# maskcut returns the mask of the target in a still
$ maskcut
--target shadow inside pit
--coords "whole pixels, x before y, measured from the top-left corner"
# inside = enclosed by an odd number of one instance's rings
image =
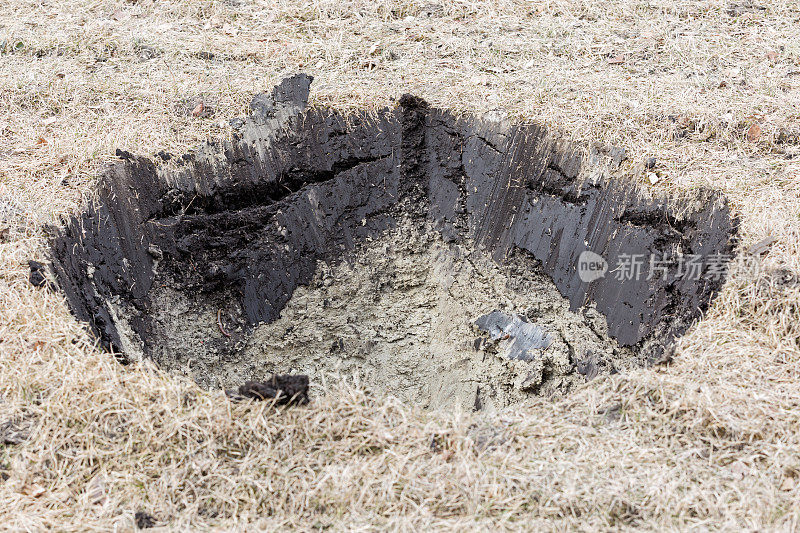
[[[352,278],[365,285],[387,276],[374,268],[356,272],[353,266],[363,260],[403,277],[404,267],[426,270],[409,282],[441,296],[425,301],[427,315],[419,320],[432,324],[444,304],[461,310],[453,316],[471,322],[459,357],[442,355],[427,371],[432,379],[474,352],[485,360],[489,343],[513,344],[522,330],[538,343],[530,352],[498,346],[488,355],[540,367],[537,386],[514,385],[516,391],[541,394],[549,380],[565,384],[612,370],[615,356],[643,365],[663,360],[674,340],[700,317],[724,282],[724,268],[732,254],[736,230],[724,197],[705,189],[682,199],[650,198],[629,183],[609,179],[603,151],[584,153],[541,127],[485,118],[457,116],[406,94],[394,109],[346,114],[307,106],[311,77],[298,74],[252,100],[250,117],[232,121],[234,135],[228,142],[207,144],[176,159],[165,154],[157,161],[119,151],[120,161],[103,172],[97,202],[62,228],[52,243],[53,269],[75,315],[91,327],[105,347],[123,353],[128,361],[151,357],[167,369],[186,369],[205,386],[229,386],[263,373],[296,371],[301,362],[287,354],[293,368],[281,368],[280,346],[290,352],[321,341],[329,355],[314,352],[304,370],[314,370],[325,357],[342,359],[347,335],[360,325],[348,323],[276,346],[276,356],[262,361],[254,346],[265,346],[265,334],[287,336],[273,329],[301,286],[309,303],[324,309],[323,290],[310,297],[306,289],[320,282],[320,269],[339,270],[339,285]],[[397,362],[398,353],[378,347],[388,339],[370,332],[371,343],[358,343],[357,367],[371,366],[390,390],[393,377],[384,370]],[[482,286],[463,286],[463,295],[454,299],[443,264],[452,271],[497,283],[509,289],[470,299]],[[579,331],[593,331],[603,349],[574,344],[552,316],[563,311]],[[410,316],[402,282],[388,278],[374,288],[378,296],[390,290],[399,304],[381,312]],[[481,404],[480,390],[492,386],[474,377],[486,369],[475,364],[471,374],[446,375],[469,384],[475,405]],[[568,355],[548,364],[546,338],[560,338]],[[528,305],[537,291],[551,295],[552,305],[540,312]],[[503,312],[482,330],[475,321],[496,311]],[[391,255],[376,257],[374,250],[391,240]],[[371,352],[383,354],[381,362],[369,363]],[[425,402],[437,403],[429,385]],[[407,258],[426,258],[422,267]]]

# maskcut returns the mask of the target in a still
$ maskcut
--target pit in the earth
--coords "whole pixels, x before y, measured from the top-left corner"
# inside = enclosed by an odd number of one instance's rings
[[[104,172],[97,202],[65,226],[51,244],[54,272],[76,316],[89,324],[103,344],[129,361],[152,357],[163,369],[186,372],[205,387],[230,387],[277,373],[307,373],[314,383],[337,376],[353,377],[369,388],[429,407],[458,405],[466,409],[499,408],[534,395],[562,394],[597,375],[657,362],[667,356],[675,339],[698,319],[724,281],[724,267],[733,249],[735,227],[723,198],[708,190],[678,199],[654,198],[610,175],[620,158],[620,151],[593,149],[587,155],[536,125],[512,125],[499,118],[458,116],[407,95],[393,109],[349,114],[306,106],[311,78],[299,74],[253,100],[251,116],[232,122],[235,133],[229,142],[207,145],[180,157],[160,153],[156,161],[120,152],[121,161]]]

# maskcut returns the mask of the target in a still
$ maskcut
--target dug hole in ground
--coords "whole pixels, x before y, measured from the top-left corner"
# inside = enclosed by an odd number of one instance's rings
[[[9,530],[121,530],[158,525],[168,530],[293,529],[499,529],[796,530],[800,519],[800,207],[800,54],[797,47],[800,7],[795,0],[690,2],[617,0],[540,2],[490,1],[451,2],[331,0],[309,2],[105,0],[101,2],[0,1],[0,523]],[[525,227],[553,227],[551,222],[514,223],[513,233],[477,232],[483,198],[475,198],[457,235],[436,221],[448,217],[432,208],[466,192],[423,186],[418,213],[399,208],[385,229],[369,216],[340,217],[366,229],[335,252],[294,251],[297,231],[284,202],[306,181],[309,190],[369,156],[386,156],[372,140],[337,144],[315,126],[320,141],[297,143],[299,151],[322,145],[343,151],[316,165],[297,155],[285,187],[225,195],[225,184],[247,180],[207,178],[220,186],[194,186],[217,167],[194,169],[195,146],[239,137],[253,98],[299,71],[314,76],[307,108],[369,118],[397,111],[400,95],[415,94],[430,103],[426,121],[435,126],[438,109],[468,121],[547,126],[548,135],[574,146],[590,179],[598,170],[615,183],[634,182],[646,200],[669,194],[682,206],[666,218],[682,234],[681,211],[696,212],[706,204],[699,189],[719,190],[738,221],[738,244],[723,287],[692,327],[649,346],[675,346],[670,362],[641,366],[665,357],[648,350],[627,323],[643,324],[645,337],[659,321],[601,305],[594,290],[595,330],[639,354],[634,364],[613,369],[577,351],[567,391],[531,387],[506,408],[496,406],[482,383],[478,411],[468,388],[462,410],[418,384],[419,400],[393,397],[388,385],[348,386],[314,375],[310,404],[287,407],[226,394],[246,378],[267,379],[271,369],[242,367],[244,349],[258,348],[255,327],[286,325],[303,305],[289,301],[345,292],[344,272],[363,272],[357,258],[375,258],[379,250],[421,250],[407,259],[381,258],[379,264],[419,265],[432,254],[425,278],[440,291],[439,274],[451,263],[462,274],[475,271],[500,273],[504,289],[517,262],[532,276],[548,249],[524,238]],[[143,260],[129,250],[105,264],[97,257],[76,256],[74,279],[87,278],[93,264],[97,294],[48,271],[54,260],[50,228],[68,226],[92,204],[109,206],[107,163],[135,168],[142,157],[152,161],[161,179],[119,179],[120,198],[135,198],[144,218],[121,208],[133,235],[149,243]],[[476,325],[525,325],[525,339],[540,346],[547,328],[557,349],[562,339],[530,306],[501,305],[514,295],[492,290],[464,322],[453,325],[455,352],[466,333],[472,361],[521,353]],[[169,303],[147,302],[168,290],[199,318],[188,326],[213,341],[211,346],[170,347],[154,315],[167,319]],[[360,315],[358,326],[303,343],[334,353],[348,383],[372,332]],[[265,252],[288,244],[290,260],[271,263],[280,273],[302,263],[301,282],[254,289],[252,300],[235,292],[269,262]],[[583,290],[553,274],[568,271],[542,260],[540,267],[583,322]],[[249,247],[276,216],[231,215],[269,202],[282,208],[272,244]],[[582,199],[528,180],[507,203],[525,206],[523,197]],[[284,329],[270,337],[276,360],[287,362],[300,339]],[[373,279],[390,283],[387,293],[423,276],[418,269],[409,275],[378,271]],[[138,201],[125,183],[164,199],[162,208]],[[645,307],[673,317],[695,304],[662,307],[657,297]],[[482,143],[460,126],[451,129],[457,146]],[[316,373],[309,359],[273,370]],[[609,253],[604,280],[616,279],[618,258]],[[168,224],[185,209],[183,224],[172,237]],[[230,153],[241,170],[257,160]],[[478,134],[503,152],[505,139]],[[630,225],[648,225],[646,215],[627,216]],[[740,258],[755,259],[759,268],[740,268]],[[508,227],[510,217],[498,208],[497,224]],[[296,141],[304,138],[296,124],[286,128]],[[212,243],[201,237],[239,230]],[[330,242],[354,234],[341,226]],[[331,124],[347,138],[353,127]],[[106,265],[121,263],[127,270],[109,272]],[[82,223],[91,240],[93,218]]]
[[[723,197],[706,189],[681,198],[654,197],[609,175],[616,162],[614,148],[595,148],[589,158],[539,125],[512,124],[498,116],[459,117],[406,94],[396,107],[370,114],[306,108],[312,78],[301,74],[252,99],[250,117],[233,121],[238,133],[221,145],[209,144],[179,158],[164,154],[156,161],[121,152],[123,161],[105,171],[98,202],[70,222],[53,243],[53,267],[77,317],[88,322],[106,347],[126,362],[151,358],[164,370],[185,372],[204,387],[231,388],[247,381],[265,381],[273,374],[307,373],[315,384],[346,377],[378,395],[391,395],[420,406],[494,411],[537,395],[559,397],[592,378],[665,360],[676,338],[694,323],[721,287],[735,242],[735,226]],[[638,268],[624,275],[607,269],[635,257]],[[582,271],[587,253],[601,263],[597,272]],[[684,256],[700,261],[694,275],[685,268]],[[658,258],[659,271],[646,272],[650,258]]]

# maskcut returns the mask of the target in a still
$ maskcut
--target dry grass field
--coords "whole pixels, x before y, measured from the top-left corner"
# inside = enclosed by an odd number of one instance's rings
[[[0,527],[15,530],[132,530],[148,516],[164,529],[424,529],[505,528],[509,529],[796,530],[800,527],[800,284],[774,274],[776,268],[800,272],[800,5],[794,0],[521,0],[432,2],[347,0],[127,0],[5,0],[0,3]],[[474,113],[499,109],[516,118],[544,122],[585,146],[599,142],[626,148],[625,176],[658,190],[712,186],[725,192],[741,220],[742,249],[770,236],[776,239],[757,270],[737,268],[703,321],[684,337],[671,364],[593,380],[567,399],[539,401],[498,415],[424,411],[340,385],[307,407],[280,410],[263,403],[231,403],[220,390],[202,390],[184,377],[165,375],[149,365],[122,366],[96,348],[93,339],[71,315],[61,295],[29,285],[27,260],[45,258],[46,226],[79,209],[89,197],[98,170],[119,148],[146,155],[163,149],[178,154],[203,141],[229,134],[227,120],[244,114],[251,96],[298,70],[313,74],[312,103],[345,108],[386,106],[408,91],[436,105]],[[206,110],[198,117],[191,112],[201,99]],[[643,167],[650,157],[658,159],[652,172]]]

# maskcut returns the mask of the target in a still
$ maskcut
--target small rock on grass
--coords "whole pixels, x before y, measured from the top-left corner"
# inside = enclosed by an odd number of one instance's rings
[[[776,240],[773,236],[769,236],[757,243],[751,246],[748,250],[748,254],[759,256],[764,254],[768,252]]]
[[[201,97],[190,102],[187,111],[193,118],[206,118],[214,115],[215,111],[211,104],[203,98]]]
[[[758,123],[754,123],[748,130],[746,136],[748,141],[753,142],[758,141],[761,136],[761,128]]]
[[[205,105],[203,101],[199,101],[201,102],[197,103],[193,110],[191,114],[195,117],[199,117],[204,111],[205,109]]]

